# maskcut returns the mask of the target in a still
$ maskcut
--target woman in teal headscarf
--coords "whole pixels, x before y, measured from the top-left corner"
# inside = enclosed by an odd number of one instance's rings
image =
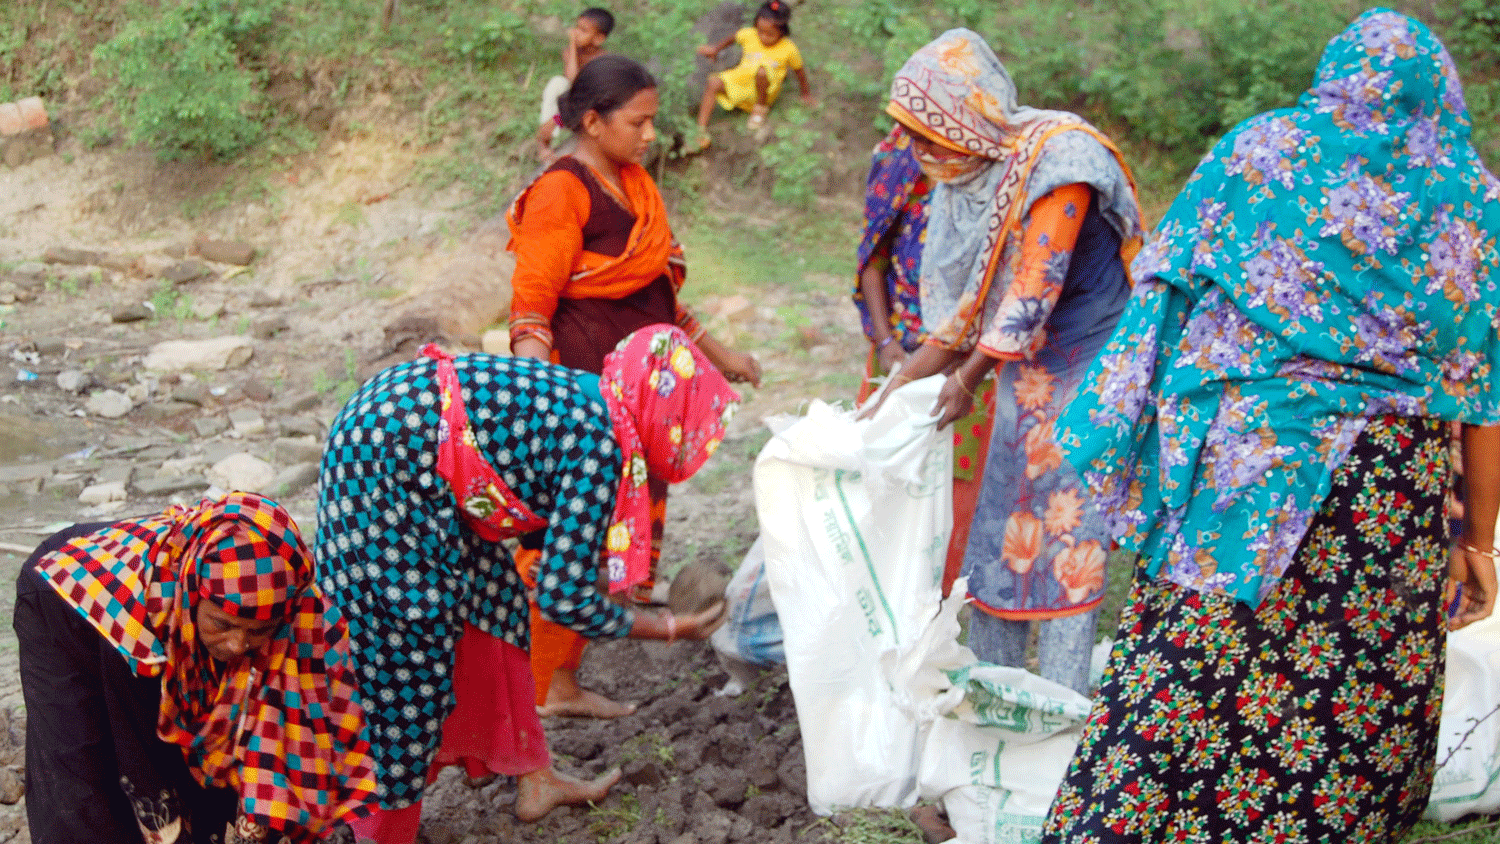
[[[1134,298],[1062,423],[1062,441],[1122,547],[1141,557],[1103,687],[1047,824],[1044,841],[1394,841],[1419,817],[1430,791],[1441,706],[1444,630],[1484,618],[1495,603],[1494,534],[1500,486],[1500,349],[1495,330],[1500,294],[1500,185],[1469,144],[1469,120],[1455,68],[1442,45],[1420,22],[1376,8],[1329,42],[1310,90],[1295,107],[1252,117],[1220,141],[1197,169],[1136,262]],[[1450,471],[1447,419],[1462,422],[1467,506],[1463,534],[1451,545],[1443,510]]]

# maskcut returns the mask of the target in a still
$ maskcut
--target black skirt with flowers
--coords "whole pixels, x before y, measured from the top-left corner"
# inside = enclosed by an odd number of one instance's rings
[[[1072,764],[1049,815],[1043,842],[1280,842],[1383,842],[1397,840],[1420,817],[1431,789],[1441,706],[1445,631],[1442,601],[1448,548],[1444,483],[1448,471],[1447,425],[1420,419],[1388,417],[1371,421],[1336,474],[1332,491],[1311,525],[1288,572],[1258,609],[1163,582],[1134,582],[1110,665]]]

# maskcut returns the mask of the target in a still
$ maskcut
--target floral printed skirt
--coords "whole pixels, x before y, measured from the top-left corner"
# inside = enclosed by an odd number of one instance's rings
[[[1388,416],[1371,422],[1334,476],[1334,485],[1284,578],[1256,610],[1222,595],[1197,593],[1169,583],[1136,581],[1126,604],[1109,669],[1045,829],[1044,842],[1279,842],[1382,842],[1398,840],[1419,817],[1431,791],[1442,697],[1443,596],[1448,548],[1443,492],[1433,492],[1431,456],[1448,435],[1446,424]]]

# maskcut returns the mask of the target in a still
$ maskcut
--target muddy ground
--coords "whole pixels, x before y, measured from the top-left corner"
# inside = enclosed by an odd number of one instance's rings
[[[488,319],[499,316],[509,293],[491,283],[509,269],[497,220],[477,218],[462,185],[435,196],[414,186],[418,153],[403,138],[401,120],[377,99],[352,121],[389,128],[330,141],[271,175],[254,199],[236,199],[228,169],[158,163],[146,153],[116,148],[87,149],[68,134],[66,105],[54,107],[54,153],[0,173],[0,580],[9,583],[29,547],[61,523],[147,512],[201,495],[231,456],[272,475],[265,489],[285,503],[309,534],[314,528],[314,477],[309,466],[343,395],[379,367],[409,355],[423,332],[439,331],[458,347],[479,348]],[[742,697],[715,697],[727,679],[706,643],[623,643],[592,647],[582,676],[596,689],[641,704],[637,713],[614,722],[554,721],[547,730],[561,768],[582,776],[621,765],[626,779],[599,808],[560,809],[538,824],[519,825],[510,814],[514,783],[504,780],[473,790],[450,770],[433,789],[424,810],[423,838],[432,842],[761,842],[821,840],[832,828],[806,809],[801,740],[784,672],[770,671]],[[665,558],[672,568],[694,561],[735,563],[756,534],[749,466],[765,438],[761,420],[829,390],[819,379],[831,371],[858,371],[858,328],[842,277],[808,278],[811,293],[754,290],[748,303],[726,295],[697,303],[715,331],[756,352],[768,376],[762,389],[751,390],[723,448],[700,476],[673,489]],[[161,341],[249,337],[249,360],[166,373],[145,370],[144,358]],[[0,706],[23,718],[11,630],[0,624]],[[857,218],[857,178],[847,192],[820,200],[819,212]],[[28,841],[17,805],[0,806],[0,840]],[[248,267],[228,262],[202,240],[228,240],[256,250]],[[792,305],[807,318],[790,341],[776,313]],[[1,745],[0,802],[18,760]],[[0,615],[9,616],[11,591],[0,587]]]

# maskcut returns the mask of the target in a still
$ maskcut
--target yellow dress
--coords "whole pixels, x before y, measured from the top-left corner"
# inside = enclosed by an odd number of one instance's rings
[[[717,95],[717,102],[726,110],[742,109],[751,110],[756,102],[755,75],[762,66],[766,68],[769,80],[767,104],[774,103],[789,70],[801,70],[803,63],[798,49],[789,37],[783,37],[769,47],[762,44],[755,28],[747,27],[736,32],[735,41],[742,47],[742,57],[738,65],[719,74],[725,86],[725,91]]]

